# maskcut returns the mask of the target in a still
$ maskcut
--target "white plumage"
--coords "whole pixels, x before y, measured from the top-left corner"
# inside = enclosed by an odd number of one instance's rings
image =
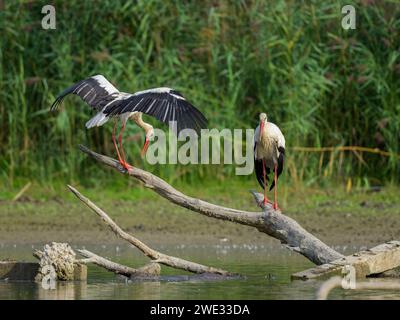
[[[274,174],[274,180],[271,185],[270,190],[272,190],[275,185],[274,198],[274,203],[273,205],[274,209],[278,209],[277,196],[277,180],[283,169],[285,150],[285,139],[279,127],[273,123],[269,122],[265,113],[260,113],[260,123],[255,130],[254,143],[254,153],[255,171],[258,182],[264,190],[264,204],[268,202],[266,195],[267,184],[269,179],[268,175],[272,170]]]
[[[278,126],[271,122],[266,122],[264,126],[264,130],[263,139],[260,139],[260,125],[256,127],[255,133],[254,146],[261,145],[256,150],[255,158],[258,160],[265,159],[266,163],[268,167],[273,168],[276,163],[277,165],[280,152],[279,148],[285,149],[285,139],[281,131]]]
[[[95,75],[97,76],[93,76],[92,79],[96,80],[99,86],[103,88],[108,94],[117,94],[119,93],[118,89],[117,89],[102,75]]]

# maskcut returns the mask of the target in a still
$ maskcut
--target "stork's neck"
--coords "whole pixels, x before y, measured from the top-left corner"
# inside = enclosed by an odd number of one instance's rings
[[[266,137],[266,131],[267,121],[264,121],[263,125],[261,126],[260,124],[260,128],[259,139],[260,141],[264,140]]]
[[[142,117],[142,113],[141,112],[137,112],[132,115],[132,117],[133,121],[146,132],[146,134],[154,128],[149,124],[143,121]]]

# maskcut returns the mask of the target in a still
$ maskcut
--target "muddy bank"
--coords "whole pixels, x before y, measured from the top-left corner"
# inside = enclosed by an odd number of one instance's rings
[[[300,195],[292,199],[290,204],[285,204],[285,213],[298,221],[304,228],[331,245],[343,245],[372,246],[393,239],[400,239],[400,206],[396,197],[391,193],[375,195],[367,194],[348,196],[339,195],[335,196],[304,198]],[[178,207],[161,198],[110,201],[101,199],[96,203],[106,211],[121,226],[138,237],[152,244],[200,243],[209,244],[222,242],[271,244],[279,242],[252,228],[208,218]],[[82,244],[109,244],[122,242],[109,231],[89,209],[71,199],[58,199],[42,201],[33,200],[28,198],[18,202],[0,201],[0,244],[35,244],[53,241],[63,241]],[[218,203],[247,210],[257,210],[250,196],[229,200],[224,196],[216,196]]]

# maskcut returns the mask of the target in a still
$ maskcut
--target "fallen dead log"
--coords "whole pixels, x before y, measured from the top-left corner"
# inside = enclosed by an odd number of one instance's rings
[[[87,198],[83,196],[80,192],[71,186],[68,186],[71,191],[85,204],[99,216],[105,224],[107,224],[116,235],[130,243],[137,248],[154,262],[175,268],[199,274],[208,273],[224,276],[235,276],[236,274],[217,268],[207,266],[172,256],[167,255],[151,248],[130,234],[124,231],[102,210]]]
[[[40,268],[40,264],[37,262],[29,262],[7,261],[0,261],[0,280],[19,281],[35,281],[35,280]],[[74,274],[73,281],[87,281],[87,269],[86,265],[76,264],[74,270]]]
[[[261,207],[262,211],[254,212],[238,210],[217,205],[185,195],[177,190],[160,178],[144,170],[134,167],[130,168],[129,171],[122,167],[117,160],[111,158],[94,152],[82,145],[78,145],[80,150],[99,162],[117,170],[121,173],[126,174],[142,182],[144,186],[152,190],[161,196],[175,204],[206,216],[254,227],[260,231],[269,235],[277,239],[287,246],[287,248],[301,254],[313,262],[318,265],[326,263],[344,257],[304,229],[294,220],[278,211],[273,210],[269,203],[265,207],[262,203],[262,195],[256,192],[252,192],[258,205]]]
[[[39,268],[39,263],[33,262],[28,262],[6,261],[0,261],[0,280],[6,280],[33,281],[38,272]]]
[[[80,150],[99,162],[140,181],[147,187],[166,199],[175,204],[206,216],[213,218],[237,223],[253,227],[283,243],[287,248],[304,256],[319,266],[308,273],[306,271],[293,275],[292,279],[307,279],[313,277],[317,277],[321,274],[336,274],[342,270],[343,265],[354,265],[359,277],[374,274],[381,274],[386,271],[400,266],[400,261],[397,256],[397,250],[389,249],[388,244],[367,251],[368,258],[363,264],[356,253],[353,258],[344,256],[331,248],[316,237],[301,227],[296,221],[279,211],[275,211],[270,204],[263,205],[263,194],[252,191],[255,201],[262,210],[261,212],[242,211],[217,205],[195,198],[186,195],[177,190],[160,178],[144,170],[134,167],[127,170],[119,164],[117,160],[94,152],[82,145],[78,145]],[[393,241],[391,245],[393,249],[396,246]]]
[[[358,278],[363,278],[367,276],[371,276],[384,273],[386,271],[396,268],[400,265],[400,241],[390,241],[370,249],[355,253],[349,256],[338,259],[326,264],[321,265],[292,275],[292,279],[297,279],[306,280],[311,279],[332,277],[332,276],[341,274],[344,266],[351,266],[354,268],[355,276]]]

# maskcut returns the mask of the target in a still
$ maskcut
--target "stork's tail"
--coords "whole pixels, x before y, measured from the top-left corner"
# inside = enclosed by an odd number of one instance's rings
[[[88,121],[86,122],[85,127],[89,129],[96,126],[101,126],[106,123],[109,119],[108,115],[107,115],[102,112],[100,112],[98,113]]]

